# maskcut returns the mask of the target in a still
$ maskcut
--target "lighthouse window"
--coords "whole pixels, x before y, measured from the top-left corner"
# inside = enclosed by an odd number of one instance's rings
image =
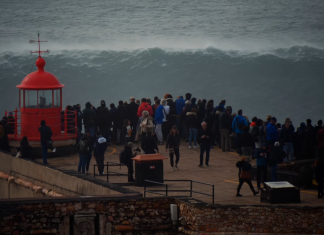
[[[40,108],[52,108],[53,105],[52,100],[52,90],[40,90],[38,91],[38,95],[39,103],[38,101],[39,107]]]
[[[53,91],[54,93],[54,107],[60,107],[61,105],[61,100],[60,102],[61,97],[60,93],[60,89],[55,90]]]
[[[37,103],[38,105],[37,100],[38,102],[37,97],[37,90],[25,90],[25,108],[37,108]]]

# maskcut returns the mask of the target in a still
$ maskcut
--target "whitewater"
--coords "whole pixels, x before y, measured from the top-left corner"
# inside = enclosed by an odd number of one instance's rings
[[[28,51],[37,49],[37,45],[28,43],[30,39],[36,39],[38,30],[41,34],[41,39],[50,41],[42,44],[42,49],[50,49],[51,53],[42,55],[46,62],[45,70],[51,72],[66,86],[63,90],[63,105],[92,102],[96,107],[103,98],[108,103],[126,100],[133,96],[139,99],[143,97],[150,98],[170,93],[175,97],[191,92],[195,98],[213,99],[216,104],[223,99],[236,111],[241,108],[248,117],[258,116],[263,119],[269,114],[276,116],[280,123],[289,116],[296,125],[310,117],[314,122],[324,118],[324,80],[324,23],[321,16],[324,11],[324,2],[318,0],[306,2],[302,1],[287,2],[278,0],[269,2],[265,1],[248,0],[240,3],[233,1],[155,1],[124,1],[120,2],[72,0],[68,2],[62,1],[0,1],[0,113],[18,108],[18,91],[16,87],[27,74],[37,69],[32,65],[37,58]]]

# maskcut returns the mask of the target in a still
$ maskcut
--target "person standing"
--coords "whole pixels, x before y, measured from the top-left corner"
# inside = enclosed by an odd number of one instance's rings
[[[274,148],[271,151],[269,161],[269,165],[271,168],[271,181],[273,182],[277,181],[277,175],[278,163],[282,163],[286,155],[282,148],[280,148],[280,144],[279,142],[275,142],[274,144]]]
[[[49,141],[50,141],[53,134],[51,129],[48,125],[47,127],[45,120],[42,120],[40,124],[42,126],[38,128],[41,136],[41,142],[42,150],[43,160],[43,164],[48,164],[47,160],[48,146]]]
[[[134,170],[133,169],[133,162],[132,158],[136,157],[137,154],[132,152],[132,146],[133,146],[132,142],[129,142],[124,148],[125,159],[125,163],[128,169],[128,182],[135,182],[134,178],[133,177]],[[108,175],[108,172],[107,173]]]
[[[156,106],[157,106],[155,114],[155,118],[154,120],[156,125],[155,130],[156,135],[160,145],[164,144],[163,143],[163,136],[162,127],[164,115],[164,109],[163,105],[160,104],[160,100],[159,99],[155,101]]]
[[[267,153],[267,144],[263,144],[262,148],[257,151],[255,155],[257,168],[257,186],[260,191],[261,187],[260,185],[261,181],[261,174],[263,178],[263,184],[265,188],[264,182],[268,181],[267,180]]]
[[[163,138],[166,139],[168,135],[169,131],[171,128],[170,123],[171,123],[169,119],[170,119],[170,114],[169,116],[170,108],[167,104],[166,100],[163,100],[162,102],[162,106],[164,107],[163,111],[164,115],[162,127]]]
[[[267,142],[268,146],[273,146],[275,142],[277,142],[279,138],[278,130],[277,129],[276,125],[277,119],[274,117],[272,117],[270,123],[267,124],[266,130],[267,138]]]
[[[230,149],[229,135],[231,130],[231,115],[230,117],[231,110],[228,108],[226,108],[224,113],[223,111],[219,116],[219,127],[221,135],[221,148],[223,152],[228,152]]]
[[[185,102],[186,102],[183,98],[183,96],[181,96],[177,99],[176,99],[175,103],[176,113],[176,124],[177,130],[178,130],[180,135],[183,137],[182,124],[181,120],[181,116],[183,109],[185,106]]]
[[[246,161],[246,157],[244,155],[241,160],[236,163],[236,167],[239,168],[239,174],[238,172],[239,180],[239,184],[237,188],[237,192],[236,197],[242,197],[241,193],[240,195],[240,190],[245,181],[249,186],[254,195],[254,196],[258,194],[259,192],[260,191],[255,191],[251,181],[251,164]],[[243,171],[243,175],[242,173]]]
[[[188,142],[189,136],[189,129],[188,125],[187,118],[186,114],[192,110],[191,104],[192,103],[188,100],[185,101],[185,106],[182,111],[181,116],[182,133],[182,136],[185,140],[185,142]]]
[[[84,134],[79,142],[76,147],[77,152],[79,155],[79,161],[78,168],[78,172],[83,172],[81,173],[85,174],[85,170],[88,156],[90,148],[89,143],[88,135],[86,134]]]
[[[317,134],[318,152],[318,155],[324,155],[324,128],[320,130],[319,130]]]
[[[4,151],[10,152],[10,149],[8,135],[8,128],[6,119],[3,118],[0,122],[0,149]]]
[[[236,133],[235,140],[236,145],[237,149],[237,153],[240,155],[242,155],[242,151],[241,149],[240,142],[241,136],[242,136],[244,132],[243,133],[243,128],[244,126],[248,126],[248,124],[244,116],[242,116],[242,109],[238,110],[238,114],[234,119],[232,123],[232,131]]]
[[[112,127],[111,141],[116,143],[117,141],[117,131],[116,127],[117,117],[117,108],[116,108],[114,103],[111,103],[110,106],[110,111],[112,118],[113,126],[112,124],[113,129]]]
[[[197,141],[198,129],[199,125],[197,116],[196,111],[198,111],[194,108],[192,108],[191,112],[188,112],[186,113],[188,126],[189,128],[189,148],[192,148],[192,139],[194,142],[194,148],[198,147],[197,146]]]
[[[85,129],[88,129],[90,132],[91,136],[95,137],[96,122],[97,122],[96,112],[92,109],[94,109],[91,104],[92,103],[88,102],[86,103],[86,107],[82,112],[82,117]]]
[[[77,125],[78,141],[82,140],[81,139],[82,125],[82,118],[81,105],[79,104],[77,104],[73,106],[73,108],[77,113]]]
[[[323,198],[324,193],[323,193],[324,175],[324,166],[323,155],[321,155],[315,162],[314,167],[315,165],[315,171],[316,181],[318,185],[318,198]]]
[[[142,100],[142,102],[138,109],[137,114],[137,115],[139,119],[142,115],[143,111],[147,111],[149,114],[149,116],[152,116],[153,115],[153,111],[151,106],[147,103],[147,99],[146,98],[142,98],[141,102]]]
[[[285,162],[289,162],[293,160],[294,158],[294,150],[292,141],[293,139],[293,135],[292,128],[290,128],[290,124],[291,123],[287,122],[284,127],[281,131],[280,136],[280,142],[283,146],[283,148],[287,156],[284,160]]]
[[[103,175],[104,173],[104,155],[107,148],[107,143],[105,138],[101,135],[100,131],[97,131],[96,134],[96,138],[97,138],[95,143],[94,150],[94,156],[96,159],[96,160],[98,167],[98,175]],[[107,173],[108,175],[108,172]]]
[[[210,129],[208,129],[206,121],[201,124],[202,128],[199,131],[198,138],[198,142],[200,145],[200,164],[197,166],[202,167],[203,167],[204,154],[206,151],[205,166],[208,167],[209,165],[209,157],[211,145],[212,134]]]
[[[89,151],[87,153],[87,157],[85,167],[86,173],[87,175],[89,171],[90,163],[92,157],[93,149],[94,151],[95,138],[90,135],[90,131],[88,130],[86,130],[84,135],[87,135],[88,139],[89,147]]]
[[[126,118],[126,108],[123,104],[123,101],[119,101],[119,105],[115,114],[115,120],[117,132],[117,137],[116,144],[119,145],[122,143],[122,138],[123,140],[122,133],[122,132],[124,121]]]
[[[254,137],[249,132],[250,127],[248,126],[244,126],[243,129],[243,133],[240,139],[240,143],[239,144],[241,147],[243,155],[247,157],[247,162],[249,163],[252,157],[252,154],[253,150],[255,147]]]
[[[308,159],[313,159],[315,156],[315,144],[316,146],[315,132],[314,128],[311,123],[312,123],[312,121],[311,119],[307,119],[306,122],[305,134],[304,151],[303,150],[304,157],[306,157]]]
[[[20,145],[19,149],[21,153],[21,158],[25,158],[34,160],[34,158],[32,154],[32,148],[29,144],[27,136],[24,136],[20,143]]]
[[[130,98],[130,103],[126,106],[127,112],[127,117],[130,121],[130,125],[132,130],[132,134],[130,140],[132,142],[136,141],[135,140],[136,131],[136,127],[139,117],[138,119],[137,113],[139,106],[139,105],[135,103],[135,98],[133,97]]]
[[[97,109],[97,121],[99,129],[99,130],[102,134],[103,137],[107,140],[107,144],[109,144],[110,132],[110,130],[112,126],[112,118],[111,114],[109,110],[106,106],[106,104],[104,100],[101,100],[101,104],[100,105]]]
[[[178,166],[179,161],[180,157],[180,153],[179,149],[180,143],[180,137],[178,132],[176,126],[173,126],[170,131],[170,133],[167,138],[166,147],[166,152],[170,151],[169,152],[170,161],[171,169],[172,173],[174,170],[174,155],[176,156],[175,167],[175,168],[179,169]]]
[[[159,150],[155,140],[152,136],[152,135],[151,131],[147,131],[146,134],[146,139],[145,137],[141,144],[142,149],[145,153],[146,154],[156,154],[154,153],[159,152]]]
[[[125,118],[123,127],[122,132],[122,141],[120,141],[126,145],[130,142],[130,141],[132,130],[130,125],[131,125],[129,120]]]

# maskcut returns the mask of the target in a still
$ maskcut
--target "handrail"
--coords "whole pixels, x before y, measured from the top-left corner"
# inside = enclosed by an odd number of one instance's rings
[[[120,171],[121,170],[121,166],[126,166],[125,164],[119,163],[108,161],[107,160],[107,164],[101,165],[105,167],[106,167],[107,172],[108,173],[101,176],[107,176],[107,182],[109,182],[109,175],[120,176],[124,176],[127,174],[118,172],[110,171],[109,170],[109,166],[118,166],[120,167]],[[99,165],[94,165],[94,171],[93,176],[96,177],[95,172],[96,174],[96,170],[95,167]],[[109,174],[109,172],[112,173],[114,174]],[[113,163],[111,164],[109,165],[109,163]]]
[[[144,180],[144,197],[146,197],[146,193],[148,192],[149,193],[161,195],[164,195],[164,194],[158,193],[164,191],[165,191],[165,197],[166,196],[168,195],[168,192],[190,192],[190,197],[192,197],[192,193],[200,194],[202,195],[211,196],[212,198],[212,204],[214,204],[214,200],[215,194],[214,189],[214,185],[209,183],[201,182],[193,180],[164,180],[164,182],[166,181],[169,182],[190,182],[190,190],[169,190],[168,188],[168,184],[160,183],[162,182],[158,182],[151,180]],[[195,183],[205,185],[212,186],[212,194],[210,194],[198,191],[193,190],[193,183]],[[164,185],[166,186],[165,190],[147,190],[147,187],[146,182],[160,185]]]

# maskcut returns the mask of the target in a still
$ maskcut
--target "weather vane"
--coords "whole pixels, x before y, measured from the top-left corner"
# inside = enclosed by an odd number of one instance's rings
[[[40,43],[43,42],[49,42],[47,41],[40,41],[40,34],[38,31],[38,38],[37,42],[36,40],[30,40],[30,43],[33,43],[38,42],[39,50],[37,51],[30,51],[30,53],[39,53],[39,57],[41,57],[41,53],[46,53],[44,52],[48,53],[51,51],[48,49],[45,51],[41,51],[40,48]]]

